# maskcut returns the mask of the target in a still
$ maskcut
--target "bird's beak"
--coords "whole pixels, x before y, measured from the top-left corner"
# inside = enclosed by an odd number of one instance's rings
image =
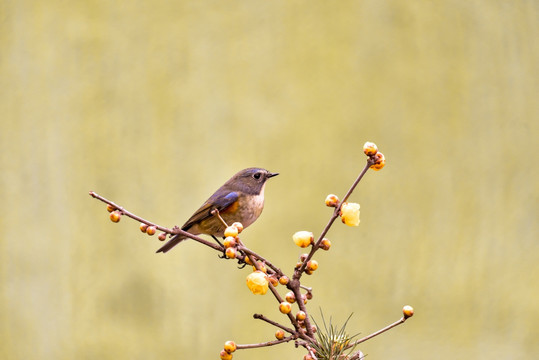
[[[270,173],[266,176],[269,178],[279,175],[279,173]]]

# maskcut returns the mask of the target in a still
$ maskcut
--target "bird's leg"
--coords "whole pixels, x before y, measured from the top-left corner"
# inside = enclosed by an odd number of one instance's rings
[[[218,209],[213,209],[211,212],[211,214],[217,217],[225,227],[228,227],[227,223],[224,220],[220,215]],[[211,235],[216,242],[223,248],[223,254],[218,256],[220,257],[218,258],[227,258],[225,252],[226,250],[223,244],[213,235]]]
[[[229,259],[226,256],[225,251],[226,253],[226,249],[222,243],[213,235],[210,236],[223,248],[223,253],[222,255],[218,255],[218,257],[222,259],[222,258],[226,258]]]
[[[222,247],[224,248],[224,245],[213,235],[211,235],[214,240]]]

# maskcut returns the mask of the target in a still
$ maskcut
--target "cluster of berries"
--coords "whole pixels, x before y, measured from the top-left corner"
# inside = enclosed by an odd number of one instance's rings
[[[377,171],[381,170],[385,165],[385,159],[384,155],[380,152],[379,152],[377,147],[375,143],[370,142],[366,142],[364,145],[363,150],[365,154],[366,155],[372,159],[373,163],[370,168]]]

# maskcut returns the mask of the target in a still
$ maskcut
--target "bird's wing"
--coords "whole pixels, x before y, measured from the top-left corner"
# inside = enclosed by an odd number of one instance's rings
[[[194,224],[199,222],[212,216],[211,211],[216,209],[220,212],[224,211],[230,206],[234,204],[239,198],[238,192],[230,192],[225,195],[219,195],[215,194],[206,201],[187,221],[181,228],[186,231]]]

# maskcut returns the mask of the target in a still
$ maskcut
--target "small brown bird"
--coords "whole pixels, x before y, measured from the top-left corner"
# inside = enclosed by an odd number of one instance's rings
[[[213,215],[212,212],[215,208],[227,224],[231,224],[234,222],[241,222],[244,228],[252,224],[260,215],[264,206],[264,191],[266,180],[279,174],[273,173],[261,168],[248,168],[238,172],[212,195],[189,219],[181,228],[183,230],[195,235],[204,234],[216,237],[222,237],[224,234],[225,227],[217,216]],[[182,241],[187,238],[180,235],[175,235],[162,247],[156,251],[165,253]]]

